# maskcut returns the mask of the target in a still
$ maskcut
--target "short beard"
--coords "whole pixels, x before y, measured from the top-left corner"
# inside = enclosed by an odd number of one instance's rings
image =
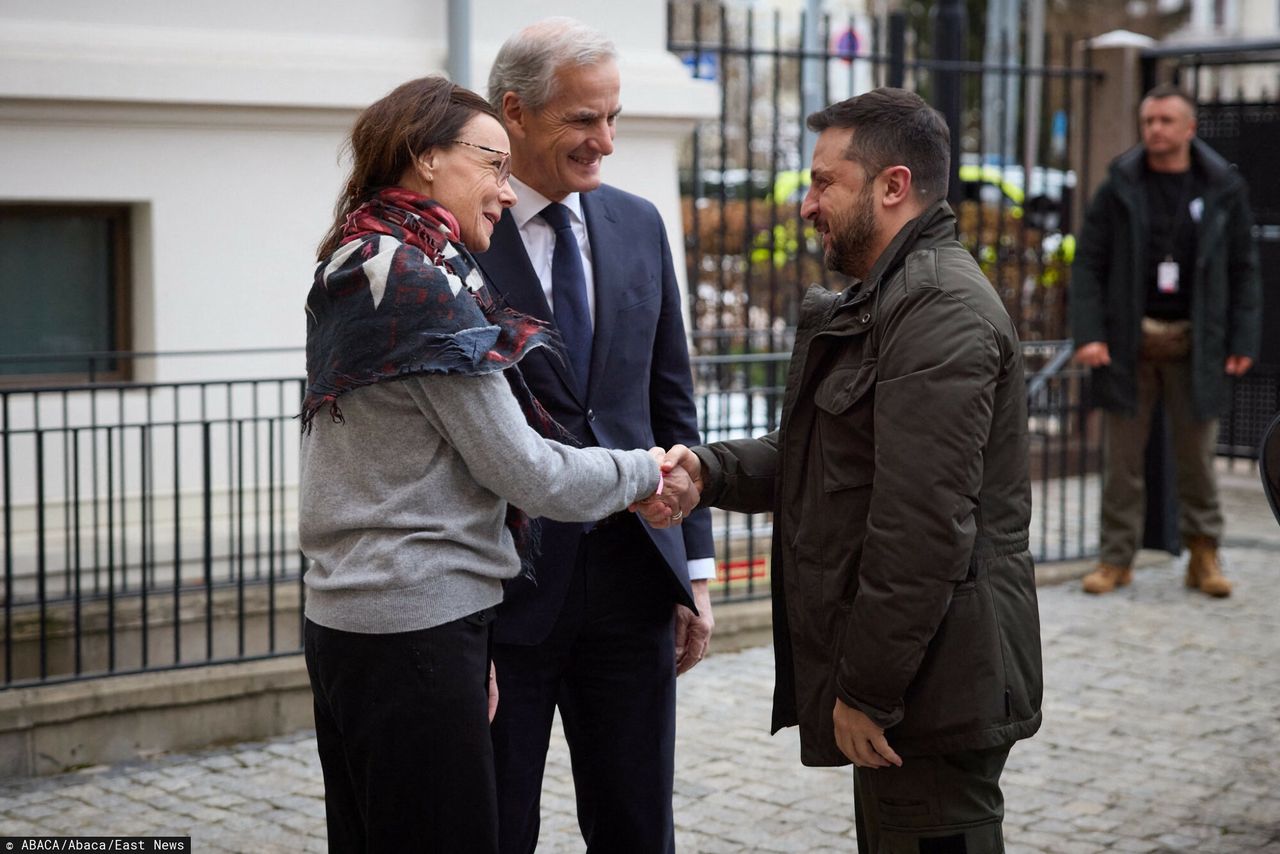
[[[825,265],[827,269],[852,277],[861,278],[866,275],[873,260],[867,257],[872,248],[877,226],[875,212],[874,185],[869,183],[859,193],[852,210],[847,225],[835,218],[831,223],[831,245],[825,256]]]

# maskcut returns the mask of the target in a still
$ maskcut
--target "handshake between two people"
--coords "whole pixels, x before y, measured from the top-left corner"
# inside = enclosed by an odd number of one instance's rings
[[[679,524],[698,505],[702,488],[700,460],[688,447],[678,444],[665,451],[657,447],[651,448],[649,452],[658,464],[663,476],[661,491],[631,505],[628,509],[641,515],[652,528],[664,528]]]

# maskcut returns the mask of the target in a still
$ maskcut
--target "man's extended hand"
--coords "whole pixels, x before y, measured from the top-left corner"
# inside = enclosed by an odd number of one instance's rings
[[[1086,344],[1078,348],[1072,359],[1079,364],[1092,368],[1107,366],[1111,363],[1108,344],[1104,342],[1099,341]]]
[[[834,731],[836,743],[841,752],[858,767],[882,768],[892,764],[900,767],[903,761],[892,749],[885,738],[883,730],[866,715],[837,698],[833,712]]]
[[[1235,377],[1243,376],[1250,370],[1253,363],[1252,358],[1246,356],[1234,355],[1228,355],[1225,365],[1225,372],[1229,375]]]
[[[640,514],[652,527],[663,528],[679,523],[697,506],[700,496],[700,483],[696,484],[689,476],[687,463],[681,464],[682,455],[675,450],[680,449],[697,463],[697,459],[685,446],[675,445],[671,452],[664,453],[660,448],[651,448],[650,453],[658,462],[664,477],[663,491],[661,495],[656,494],[631,505],[629,509]],[[676,452],[676,459],[671,457]]]
[[[714,627],[714,623],[707,579],[691,581],[692,592],[698,614],[683,605],[675,605],[675,655],[677,675],[683,674],[692,668],[705,656]]]
[[[702,480],[701,461],[693,451],[686,446],[678,444],[671,447],[665,454],[665,461],[670,464],[677,465],[687,473],[700,494],[703,487]]]

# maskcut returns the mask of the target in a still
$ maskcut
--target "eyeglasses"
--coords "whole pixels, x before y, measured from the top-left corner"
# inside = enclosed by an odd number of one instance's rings
[[[511,174],[511,160],[510,153],[486,146],[473,143],[464,140],[456,139],[451,143],[463,145],[497,155],[501,158],[494,166],[496,171],[498,187],[504,186]]]

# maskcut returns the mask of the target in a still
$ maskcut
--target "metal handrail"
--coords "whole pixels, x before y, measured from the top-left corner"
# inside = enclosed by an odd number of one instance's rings
[[[1070,342],[1061,342],[1062,345],[1056,354],[1027,381],[1027,395],[1029,400],[1034,399],[1041,395],[1050,380],[1057,376],[1067,364],[1075,353],[1074,345]]]

